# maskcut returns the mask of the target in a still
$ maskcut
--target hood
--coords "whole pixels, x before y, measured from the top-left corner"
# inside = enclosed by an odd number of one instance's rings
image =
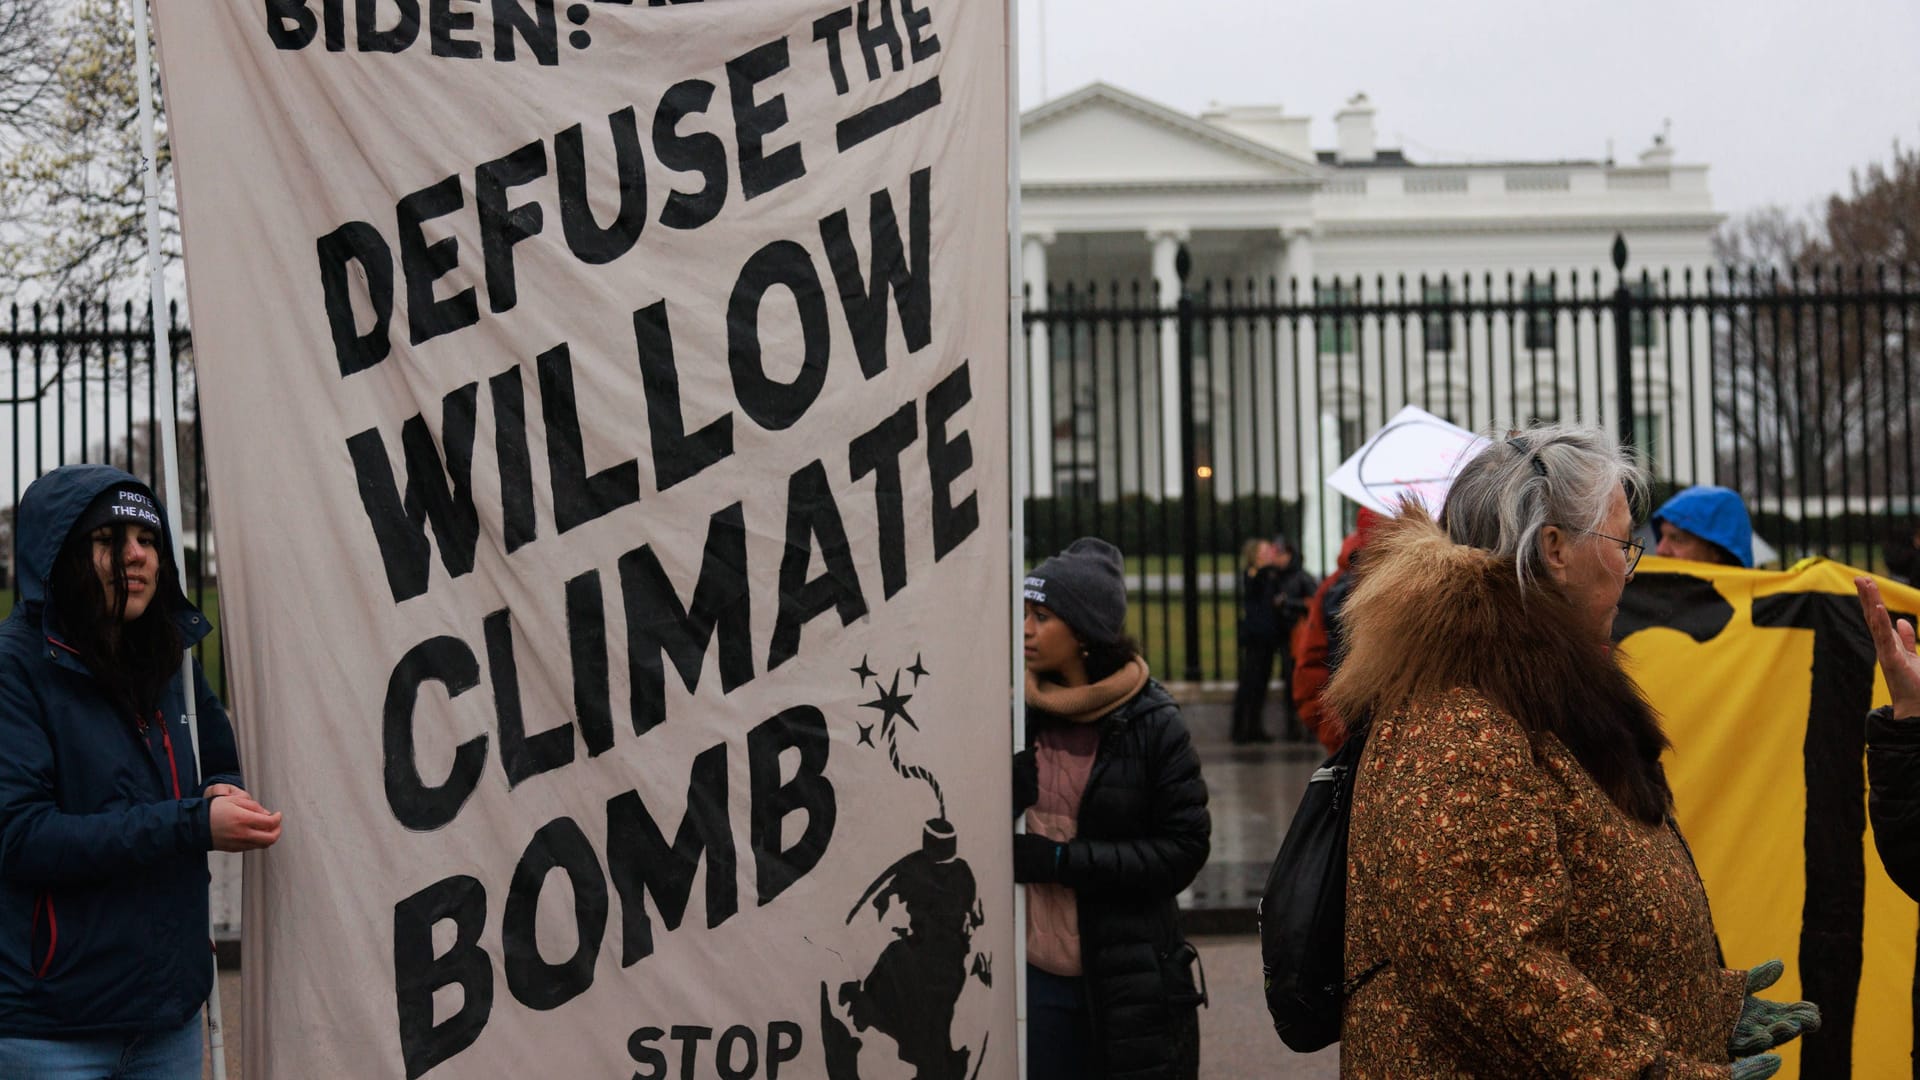
[[[1344,538],[1336,562],[1337,570],[1344,571],[1349,570],[1355,559],[1381,524],[1390,519],[1378,514],[1369,508],[1362,506],[1357,512],[1355,529]]]
[[[1650,520],[1656,529],[1661,521],[1665,521],[1724,550],[1736,558],[1741,566],[1751,568],[1755,565],[1750,517],[1741,496],[1733,490],[1721,486],[1701,485],[1684,489],[1673,496],[1656,511]]]
[[[1358,532],[1354,532],[1345,537],[1337,557],[1336,564],[1338,571],[1348,571],[1352,567],[1354,560],[1360,552],[1364,545],[1366,539]]]
[[[92,501],[103,492],[126,484],[153,498],[153,491],[137,477],[115,467],[89,464],[58,467],[37,479],[23,493],[15,515],[15,560],[22,607],[44,615],[51,572],[60,550],[76,522]],[[184,611],[190,610],[176,575],[163,574],[160,587],[172,590],[175,603]],[[171,562],[170,523],[165,506],[155,497],[154,503],[162,522],[161,544]]]
[[[1387,717],[1411,702],[1430,700],[1461,687],[1476,692],[1528,731],[1558,737],[1620,808],[1644,820],[1658,820],[1668,801],[1658,757],[1667,744],[1655,713],[1604,642],[1592,642],[1574,602],[1550,581],[1521,588],[1512,562],[1485,550],[1453,543],[1421,507],[1409,507],[1400,517],[1382,522],[1367,543],[1366,557],[1357,567],[1357,584],[1341,611],[1348,652],[1322,697],[1340,717]]]

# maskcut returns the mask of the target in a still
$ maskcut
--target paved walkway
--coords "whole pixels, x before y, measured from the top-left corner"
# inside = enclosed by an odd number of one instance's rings
[[[1252,1076],[1277,1080],[1336,1080],[1339,1070],[1338,1044],[1313,1054],[1295,1054],[1283,1045],[1274,1030],[1265,1008],[1257,938],[1250,936],[1196,938],[1208,983],[1210,1006],[1201,1011],[1202,1049],[1201,1080],[1243,1080]]]
[[[1208,788],[1213,829],[1211,857],[1193,885],[1180,899],[1190,933],[1255,931],[1255,911],[1271,862],[1313,771],[1324,761],[1325,753],[1317,743],[1275,743],[1234,746],[1228,738],[1230,705],[1204,702],[1183,705],[1183,713],[1193,737]],[[1277,704],[1269,707],[1266,727],[1272,732],[1280,727]]]
[[[1326,757],[1317,743],[1234,746],[1228,738],[1232,710],[1228,704],[1196,702],[1192,691],[1183,694],[1183,714],[1194,739],[1209,792],[1214,836],[1210,861],[1182,899],[1185,923],[1201,952],[1211,1003],[1202,1013],[1202,1080],[1236,1080],[1253,1076],[1292,1080],[1334,1080],[1339,1074],[1338,1046],[1305,1056],[1288,1051],[1274,1032],[1264,1004],[1255,911],[1268,869],[1311,774]],[[1267,710],[1267,730],[1278,731],[1281,724],[1277,696]],[[1224,931],[1220,936],[1198,936],[1207,930]]]

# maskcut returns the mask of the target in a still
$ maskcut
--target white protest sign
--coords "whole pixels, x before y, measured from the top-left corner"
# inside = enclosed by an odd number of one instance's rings
[[[1012,1077],[1014,1066],[1007,619],[1007,7],[970,0],[761,0],[751,3],[590,0],[160,0],[154,6],[182,209],[202,422],[219,544],[222,628],[249,787],[287,817],[285,839],[247,865],[244,1050],[248,1077]]]
[[[1487,440],[1413,405],[1407,405],[1330,475],[1327,484],[1363,505],[1388,516],[1397,515],[1402,504],[1409,499],[1417,501],[1432,515],[1438,516],[1454,475],[1487,444]]]

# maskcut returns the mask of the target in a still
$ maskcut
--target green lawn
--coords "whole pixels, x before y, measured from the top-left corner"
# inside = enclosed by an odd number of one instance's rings
[[[1130,602],[1126,624],[1128,633],[1141,645],[1154,676],[1163,681],[1186,679],[1187,654],[1184,635],[1184,607],[1177,598],[1170,600],[1153,597]],[[1200,649],[1201,677],[1205,680],[1233,680],[1237,674],[1237,611],[1233,596],[1221,596],[1217,605],[1211,597],[1203,597],[1200,605],[1201,631]]]
[[[1169,573],[1177,576],[1184,571],[1185,559],[1177,555],[1125,556],[1125,569],[1127,574],[1152,573]],[[1198,557],[1198,573],[1233,572],[1238,566],[1238,554],[1214,553],[1201,553]]]
[[[220,617],[218,592],[217,588],[207,588],[197,604],[210,620],[213,630],[199,648],[199,658],[216,693],[224,699],[224,683],[221,667],[221,648]],[[0,590],[0,619],[11,613],[14,596],[12,589]],[[194,592],[189,591],[189,600],[195,600]]]

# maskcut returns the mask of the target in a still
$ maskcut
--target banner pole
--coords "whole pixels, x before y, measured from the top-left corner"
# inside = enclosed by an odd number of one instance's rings
[[[1008,388],[1009,556],[1016,588],[1012,590],[1009,631],[1011,667],[1012,749],[1015,754],[1026,748],[1026,713],[1024,700],[1023,591],[1025,544],[1024,516],[1031,435],[1028,423],[1026,336],[1023,317],[1025,308],[1021,228],[1019,66],[1019,0],[1006,0],[1007,184],[1008,206],[1007,239],[1009,298],[1008,347]],[[1028,1003],[1026,992],[1026,896],[1023,886],[1013,885],[1017,1076],[1026,1076]]]
[[[171,532],[171,549],[183,596],[187,586],[182,523],[186,502],[182,495],[179,476],[177,435],[178,403],[168,338],[167,302],[160,234],[156,120],[152,89],[153,74],[146,0],[132,0],[136,54],[136,79],[143,174],[143,198],[152,339],[152,376],[158,387],[157,397],[173,414],[158,426],[161,435],[159,448],[166,498],[175,506]],[[204,1012],[212,1074],[215,1080],[227,1080],[217,969]],[[202,775],[193,656],[190,646],[182,655],[181,673],[188,736],[198,775]]]

